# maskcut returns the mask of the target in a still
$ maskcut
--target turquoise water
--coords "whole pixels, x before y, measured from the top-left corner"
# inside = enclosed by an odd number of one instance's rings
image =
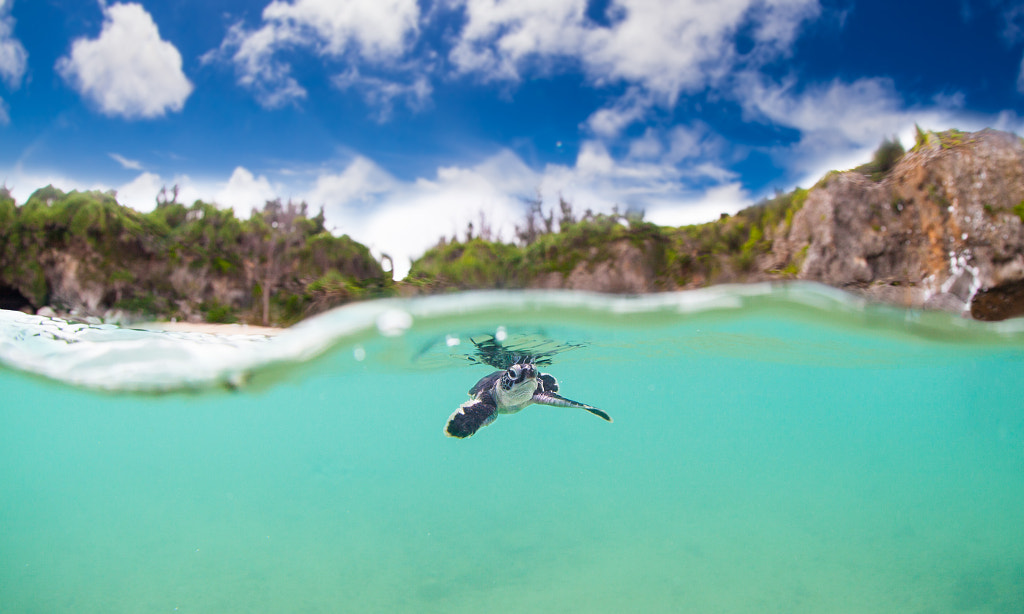
[[[357,305],[319,317],[272,340],[61,327],[8,312],[0,337],[0,468],[0,612],[506,612],[1021,613],[1024,601],[1024,327],[983,325],[946,316],[868,307],[816,286],[759,287],[616,300],[580,294],[485,294]],[[549,368],[566,396],[609,411],[611,425],[583,411],[535,406],[498,420],[465,441],[443,437],[444,422],[488,368],[465,361],[471,335],[505,333],[585,345],[557,355]]]

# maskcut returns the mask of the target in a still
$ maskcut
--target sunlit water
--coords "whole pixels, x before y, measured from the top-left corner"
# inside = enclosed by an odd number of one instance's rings
[[[375,612],[1024,613],[1024,327],[1014,322],[988,326],[948,316],[865,306],[819,286],[729,288],[632,300],[575,294],[479,294],[355,305],[315,318],[274,339],[139,332],[68,324],[10,312],[0,314],[0,612]],[[579,344],[544,369],[558,377],[565,396],[603,408],[616,420],[611,425],[581,410],[534,406],[498,420],[466,441],[443,437],[445,420],[489,368],[467,362],[471,336],[498,332]]]

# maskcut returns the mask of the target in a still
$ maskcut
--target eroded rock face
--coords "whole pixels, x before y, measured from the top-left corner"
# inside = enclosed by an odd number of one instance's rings
[[[1024,145],[1019,137],[1001,132],[987,131],[964,135],[951,144],[936,139],[906,155],[880,184],[853,172],[831,176],[824,185],[811,191],[803,208],[794,215],[791,230],[776,248],[785,258],[806,249],[798,277],[855,291],[871,298],[910,307],[942,309],[990,320],[1024,313],[1024,226],[1014,208],[1024,201]]]
[[[100,277],[92,269],[89,262],[69,252],[52,251],[45,254],[47,279],[50,290],[50,303],[91,313],[97,312],[106,292],[106,288],[97,281]]]
[[[546,289],[567,289],[620,294],[637,294],[653,292],[662,288],[656,287],[656,277],[643,250],[624,239],[615,241],[608,246],[610,257],[605,257],[595,262],[595,258],[585,259],[578,263],[568,275],[557,273],[549,273],[539,278],[531,286]]]

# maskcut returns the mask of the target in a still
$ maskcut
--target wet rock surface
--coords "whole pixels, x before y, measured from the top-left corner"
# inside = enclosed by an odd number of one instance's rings
[[[1024,144],[1016,135],[987,130],[977,133],[935,135],[904,156],[880,183],[854,172],[835,174],[810,191],[806,205],[794,215],[791,230],[773,248],[783,259],[805,249],[806,256],[796,276],[850,290],[873,299],[915,308],[935,308],[985,319],[999,319],[1024,314],[1024,229],[1021,217],[1024,212]]]

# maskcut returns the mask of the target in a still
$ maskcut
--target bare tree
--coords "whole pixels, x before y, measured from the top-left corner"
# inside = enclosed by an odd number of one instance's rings
[[[479,224],[478,237],[485,241],[491,241],[493,238],[493,229],[486,217],[485,211],[482,208],[479,213]]]
[[[166,186],[162,186],[160,191],[156,197],[157,207],[164,206],[170,204],[176,204],[179,193],[179,187],[176,183],[171,190],[171,196],[168,200],[168,191]]]
[[[250,249],[256,258],[258,277],[261,281],[262,319],[264,326],[270,323],[270,299],[275,290],[282,282],[284,276],[286,259],[291,251],[302,243],[302,231],[296,222],[301,218],[306,218],[307,208],[305,201],[299,204],[289,201],[287,205],[283,205],[280,199],[266,202],[262,211],[252,210],[251,220],[259,231],[252,233]]]
[[[561,215],[559,222],[559,228],[562,229],[573,224],[577,223],[577,219],[573,210],[573,205],[569,202],[560,194],[559,197],[559,204]]]
[[[527,201],[527,209],[523,224],[522,226],[516,225],[515,232],[517,237],[524,245],[528,245],[536,241],[539,236],[552,233],[554,224],[554,212],[550,211],[547,216],[544,215],[542,199],[538,193],[537,197],[532,200]]]

